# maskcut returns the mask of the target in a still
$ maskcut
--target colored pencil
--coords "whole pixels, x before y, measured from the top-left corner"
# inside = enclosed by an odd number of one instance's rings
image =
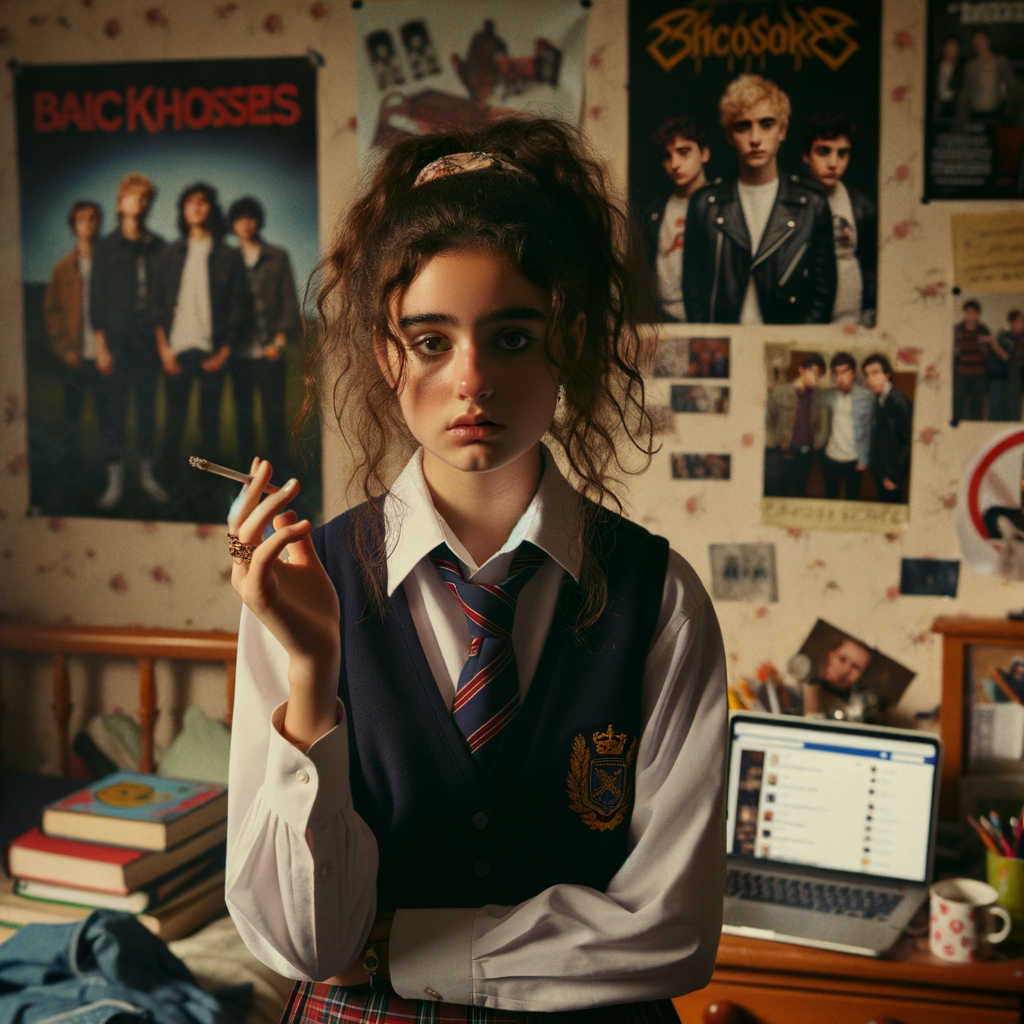
[[[985,846],[990,850],[1000,856],[1001,851],[989,834],[975,818],[969,815],[968,821],[978,834]]]

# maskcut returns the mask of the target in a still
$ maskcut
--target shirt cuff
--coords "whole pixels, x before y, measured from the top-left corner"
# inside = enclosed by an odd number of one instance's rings
[[[472,1005],[472,954],[474,923],[476,912],[475,908],[431,908],[427,909],[400,909],[395,912],[390,938],[390,969],[392,986],[402,998],[437,1000],[460,1005]]]
[[[300,833],[317,828],[338,811],[340,804],[350,804],[348,740],[344,705],[339,699],[337,725],[319,738],[304,752],[285,739],[282,732],[287,702],[278,705],[272,713],[267,762],[264,784],[264,795],[271,809],[288,825]]]

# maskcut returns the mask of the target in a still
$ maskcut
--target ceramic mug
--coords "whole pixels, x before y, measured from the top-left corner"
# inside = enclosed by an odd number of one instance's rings
[[[966,963],[985,958],[988,945],[1001,942],[1009,935],[1011,927],[1010,913],[996,905],[998,893],[991,885],[974,879],[956,878],[939,882],[931,886],[929,940],[931,952],[942,959],[952,962]],[[993,917],[1002,918],[1002,926],[997,932]]]

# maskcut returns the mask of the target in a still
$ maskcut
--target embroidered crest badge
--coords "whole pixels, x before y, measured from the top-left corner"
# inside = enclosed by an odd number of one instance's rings
[[[583,823],[593,830],[604,831],[613,829],[624,821],[632,799],[633,779],[632,767],[637,744],[635,737],[626,751],[627,737],[626,733],[616,733],[610,723],[607,732],[594,732],[591,745],[587,743],[583,734],[578,734],[573,743],[567,782],[570,809],[579,814]]]

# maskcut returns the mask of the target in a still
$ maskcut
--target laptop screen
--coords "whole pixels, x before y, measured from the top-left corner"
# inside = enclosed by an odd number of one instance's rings
[[[731,724],[727,833],[727,851],[730,855],[924,883],[927,879],[935,791],[938,781],[938,739],[931,734],[891,734],[850,725],[838,728],[811,720],[788,718],[768,720],[736,715]]]

